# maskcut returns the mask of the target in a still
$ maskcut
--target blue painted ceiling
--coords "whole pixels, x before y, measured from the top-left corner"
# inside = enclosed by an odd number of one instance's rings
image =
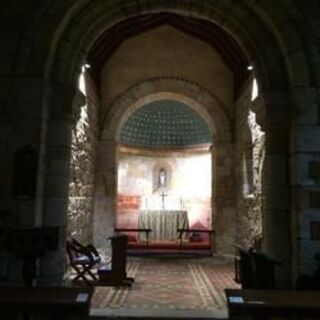
[[[120,139],[120,143],[130,145],[148,147],[176,147],[191,146],[208,143],[212,143],[212,135],[205,121],[191,108],[183,103],[171,100],[160,100],[145,105],[133,113],[124,124],[121,131]]]

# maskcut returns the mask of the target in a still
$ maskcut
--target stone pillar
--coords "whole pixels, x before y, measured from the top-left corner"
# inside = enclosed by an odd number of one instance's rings
[[[0,178],[1,223],[2,227],[13,226],[20,228],[37,226],[37,209],[39,201],[39,187],[40,170],[38,165],[37,188],[35,198],[29,199],[13,197],[14,155],[17,151],[26,146],[30,146],[41,159],[41,130],[42,116],[41,111],[43,99],[44,86],[43,79],[33,78],[19,79],[12,97],[12,102],[7,110],[4,105],[0,107],[1,111],[0,120],[0,164],[1,180]],[[22,281],[22,258],[17,258],[15,254],[0,252],[0,269],[2,281],[11,285],[21,285]]]
[[[59,250],[56,252],[49,252],[41,259],[39,284],[44,285],[56,285],[62,282],[65,269],[65,248],[68,201],[69,179],[69,174],[72,120],[72,104],[75,93],[74,87],[66,84],[59,84],[53,86],[51,91],[49,103],[49,112],[46,143],[45,160],[46,158],[46,168],[44,186],[43,213],[42,226],[60,227],[60,233]]]
[[[213,151],[215,155],[213,169],[213,180],[214,182],[213,191],[215,206],[214,211],[215,245],[215,252],[219,254],[229,254],[233,252],[233,248],[231,245],[235,240],[235,224],[236,214],[235,189],[234,166],[234,144],[229,142],[215,142]]]
[[[287,97],[286,93],[268,93],[266,96],[267,113],[266,126],[266,147],[265,170],[265,175],[262,187],[265,193],[265,219],[264,223],[265,235],[265,252],[282,261],[282,265],[276,268],[276,282],[278,287],[283,288],[287,288],[291,286],[291,280],[292,252],[291,248],[292,234],[291,226],[292,222],[291,207],[291,194],[289,176],[290,169],[289,164],[290,132],[290,128],[288,124],[290,123],[290,109],[287,105]]]
[[[295,110],[293,119],[294,123],[291,163],[291,178],[293,185],[293,202],[294,221],[293,230],[294,234],[293,245],[295,257],[294,280],[301,274],[311,274],[317,265],[314,259],[314,254],[319,252],[320,228],[319,202],[320,196],[320,139],[319,116],[319,110],[320,92],[315,87],[299,86],[294,89]]]
[[[116,206],[117,184],[117,144],[113,137],[106,137],[100,142],[98,154],[96,179],[95,200],[94,227],[94,243],[98,246],[106,247],[106,239],[114,233],[114,227],[116,223],[115,219],[116,217]]]
[[[42,79],[30,79],[24,83],[18,97],[17,109],[13,111],[13,117],[12,122],[15,140],[11,140],[13,154],[23,146],[30,145],[36,151],[39,159],[37,181],[37,189],[35,199],[24,200],[16,199],[14,204],[16,217],[16,221],[13,222],[19,226],[31,227],[32,226],[37,225],[38,217],[36,209],[39,203],[40,190],[38,186],[41,180],[40,170],[41,152],[41,137],[43,116],[42,111],[43,96],[45,88]],[[11,197],[12,185],[9,192]]]
[[[265,162],[266,170],[265,181],[263,181],[263,187],[266,199],[265,204],[264,231],[265,229],[265,252],[282,261],[282,265],[276,269],[277,273],[276,283],[281,287],[285,288],[290,286],[291,276],[291,225],[292,221],[290,203],[290,190],[287,179],[288,179],[289,161],[288,155],[282,154],[273,154],[268,153],[266,157]],[[273,137],[269,130],[266,136],[267,144],[266,150],[268,151],[268,144],[272,143],[271,141],[275,139],[274,143],[282,139],[279,137]],[[284,133],[283,139],[288,139]]]

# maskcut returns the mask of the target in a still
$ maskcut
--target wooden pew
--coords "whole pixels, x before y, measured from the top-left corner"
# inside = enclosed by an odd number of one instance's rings
[[[320,292],[312,291],[300,291],[278,290],[269,290],[247,289],[242,290],[230,289],[225,289],[229,314],[229,319],[236,319],[240,316],[248,316],[261,320],[269,319],[272,317],[287,317],[294,316],[294,319],[303,319],[306,317],[315,317],[315,319],[320,319]]]
[[[90,303],[93,293],[93,287],[86,287],[82,288],[78,287],[0,287],[0,297],[1,319],[10,319],[14,316],[15,317],[23,315],[24,319],[28,319],[33,316],[45,316],[45,319],[89,319]]]

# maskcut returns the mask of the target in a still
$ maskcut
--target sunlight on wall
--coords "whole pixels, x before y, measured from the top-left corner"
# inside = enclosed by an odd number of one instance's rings
[[[78,88],[85,97],[85,102],[83,105],[83,99],[77,99],[74,106],[75,116],[75,122],[72,129],[71,158],[70,163],[69,201],[68,206],[68,234],[74,237],[87,241],[91,236],[91,231],[90,227],[91,222],[90,213],[92,212],[93,204],[93,160],[94,146],[90,137],[92,123],[90,121],[88,113],[87,96],[86,80],[85,78],[86,66],[83,66],[79,77]]]
[[[198,156],[187,158],[184,161],[181,165],[180,171],[181,173],[180,180],[176,180],[176,186],[179,191],[186,197],[202,197],[211,196],[211,155],[210,154],[206,155]]]
[[[74,138],[73,136],[73,141],[78,140],[78,142],[85,141],[87,140],[87,136],[82,133],[85,131],[83,127],[88,125],[88,113],[87,98],[85,104],[80,107],[80,111],[79,118],[76,124],[76,130],[72,133],[76,136]],[[85,76],[87,65],[83,65],[82,67],[80,77],[79,75],[78,87],[85,97],[87,97],[87,92],[86,85]]]
[[[243,197],[253,197],[254,193],[257,189],[259,182],[261,178],[261,169],[263,157],[263,138],[265,134],[261,127],[257,122],[256,117],[256,113],[249,109],[247,116],[247,123],[250,130],[251,141],[247,142],[250,144],[250,151],[243,155],[242,167],[243,177]]]
[[[257,122],[256,117],[256,113],[249,109],[247,119],[251,134],[253,143],[264,135],[264,131],[262,131],[261,127]]]
[[[171,195],[187,197],[206,197],[211,196],[211,154],[206,154],[202,155],[197,155],[174,157],[160,160],[165,161],[173,168],[173,173],[168,187],[165,191]],[[118,172],[118,193],[132,193],[142,195],[150,196],[154,194],[153,185],[153,168],[157,162],[157,158],[137,156],[126,156],[128,157],[123,157],[119,163]]]
[[[197,224],[208,227],[211,225],[211,153],[202,154],[182,154],[178,156],[158,157],[150,157],[135,155],[122,155],[119,160],[118,169],[118,195],[127,199],[132,198],[139,198],[139,207],[129,209],[129,203],[127,209],[123,210],[118,207],[118,214],[119,222],[125,219],[130,220],[135,214],[137,219],[138,215],[141,210],[160,210],[164,208],[166,210],[187,210],[190,225]],[[168,184],[165,188],[154,189],[154,166],[160,166],[165,162],[172,170]],[[165,194],[164,201],[160,195]]]

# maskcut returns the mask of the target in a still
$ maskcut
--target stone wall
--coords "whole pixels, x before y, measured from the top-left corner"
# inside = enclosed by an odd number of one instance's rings
[[[69,164],[69,119],[62,118],[64,109],[70,110],[69,89],[63,90],[66,85],[74,86],[71,77],[90,48],[94,39],[110,26],[140,13],[167,12],[175,11],[186,16],[197,16],[220,25],[232,35],[252,60],[258,65],[268,107],[267,156],[269,165],[266,175],[268,179],[268,196],[266,203],[268,210],[266,217],[266,235],[268,248],[286,261],[287,266],[282,268],[283,279],[289,279],[292,265],[296,272],[311,271],[314,266],[313,254],[319,251],[320,229],[319,205],[320,181],[319,107],[320,103],[320,62],[319,45],[320,27],[319,20],[320,4],[317,0],[304,1],[300,0],[288,1],[252,1],[246,0],[232,1],[177,1],[105,1],[98,4],[94,1],[71,1],[59,0],[33,1],[33,7],[27,0],[18,0],[9,5],[3,2],[1,64],[1,131],[8,135],[9,144],[1,148],[1,203],[4,208],[13,211],[17,206],[11,198],[12,165],[12,154],[22,146],[31,144],[39,151],[42,167],[39,171],[39,181],[52,181],[61,170],[66,177],[64,166]],[[43,186],[39,187],[40,194],[36,204],[38,217],[43,217],[43,223],[64,226],[65,220],[65,181],[61,179],[55,183],[59,192],[43,192]],[[21,214],[33,218],[34,206],[32,205]],[[47,120],[40,110],[52,111],[52,119]],[[188,58],[187,67],[198,64],[198,59]],[[47,158],[38,147],[39,143],[49,151]],[[41,123],[48,124],[49,134],[47,139]],[[50,257],[47,264],[52,266],[57,262]],[[313,235],[310,229],[312,225],[319,227]],[[114,174],[113,167],[109,166],[111,179]],[[52,90],[51,100],[44,98]],[[107,189],[110,199],[115,195]],[[232,144],[229,155],[235,153]],[[46,275],[53,277],[50,268]],[[46,80],[42,89],[41,80]],[[7,109],[8,116],[2,114]],[[58,268],[62,262],[57,261]],[[19,219],[15,224],[20,225]]]
[[[258,98],[253,101],[251,99],[252,79],[249,80],[236,103],[236,175],[237,205],[236,242],[240,245],[247,247],[252,246],[257,239],[263,238],[263,220],[264,212],[263,203],[262,180],[265,151],[265,137],[256,119],[256,114],[251,110],[259,110],[263,109],[262,100]]]
[[[94,211],[93,210],[93,203],[95,162],[98,132],[97,121],[97,115],[99,102],[94,84],[88,76],[86,76],[86,94],[85,105],[76,101],[74,106],[76,123],[72,130],[72,145],[70,171],[70,184],[68,214],[68,235],[76,238],[85,243],[92,242],[92,234],[93,230],[92,225]]]
[[[1,211],[10,213],[10,219],[14,219],[14,214],[15,213],[11,212],[14,207],[12,196],[13,166],[12,167],[13,159],[13,145],[9,144],[10,136],[12,136],[13,132],[12,124],[6,118],[2,117],[0,119],[0,152],[1,156],[0,161],[0,170],[1,174],[0,185],[0,198],[2,205]],[[0,224],[7,224],[6,220],[9,218],[7,215],[1,214],[0,220]]]
[[[131,87],[147,79],[170,77],[188,80],[208,90],[227,108],[231,117],[233,114],[232,110],[233,102],[233,74],[216,50],[209,45],[202,41],[194,38],[169,26],[163,26],[141,34],[137,37],[130,38],[123,42],[104,66],[101,73],[101,99],[103,108],[108,107],[114,100],[125,92]],[[192,62],[196,60],[196,64]]]

